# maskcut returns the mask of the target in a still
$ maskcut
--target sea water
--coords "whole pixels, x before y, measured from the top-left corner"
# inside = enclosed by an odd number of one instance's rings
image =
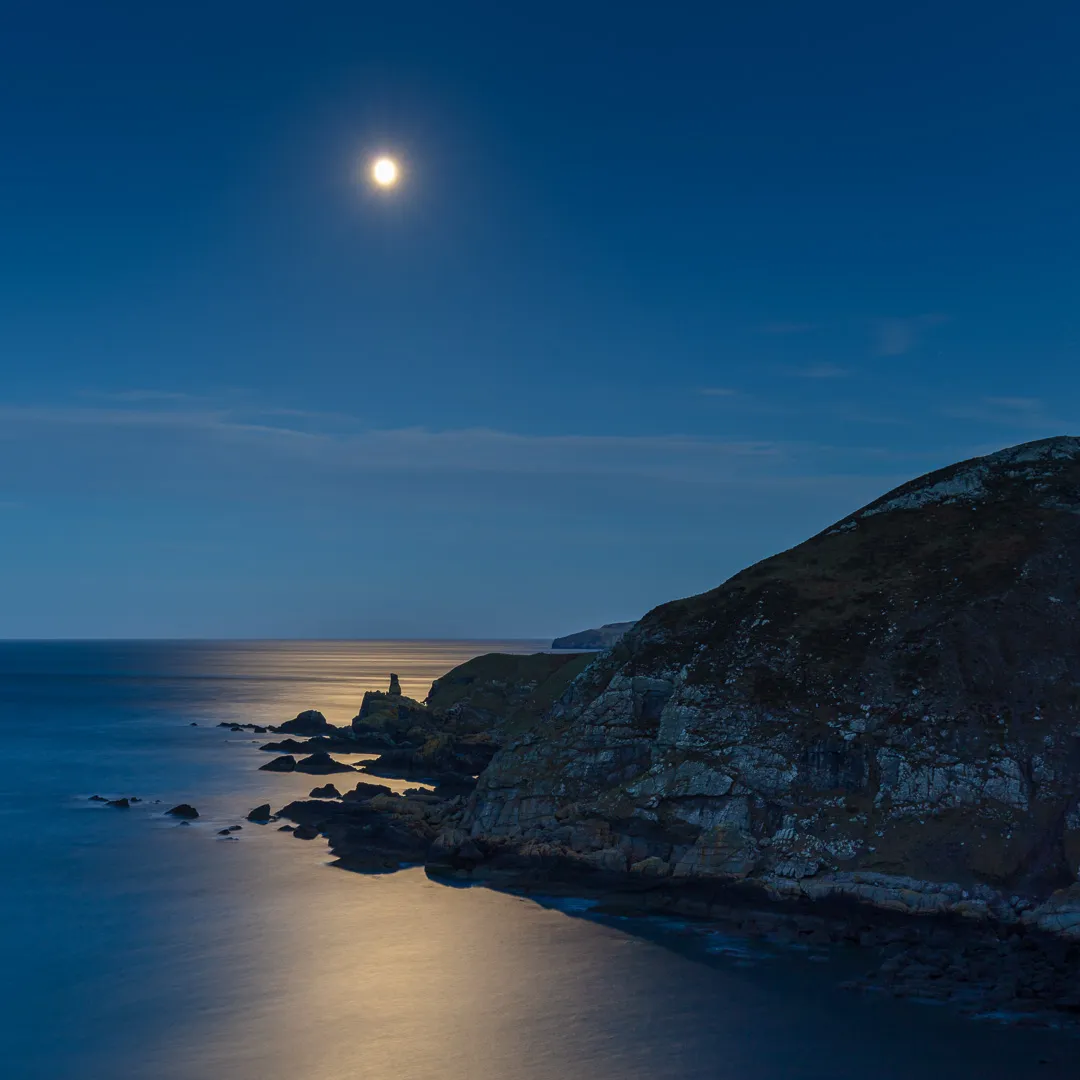
[[[602,919],[587,903],[521,898],[480,888],[453,888],[430,881],[419,868],[370,877],[332,868],[324,840],[304,841],[243,819],[249,809],[267,800],[276,808],[325,779],[259,771],[266,737],[219,727],[220,722],[279,723],[304,708],[319,708],[333,723],[348,723],[366,689],[382,689],[394,670],[407,694],[423,698],[432,679],[468,657],[487,651],[534,651],[540,642],[272,642],[264,643],[0,643],[0,1075],[7,1080],[785,1080],[1020,1078],[1069,1075],[1078,1044],[1054,1032],[1011,1029],[960,1017],[949,1011],[839,989],[845,961],[758,947],[685,921]],[[181,800],[199,808],[199,820],[183,826],[163,813]],[[128,811],[89,801],[92,795],[140,797]],[[244,828],[227,840],[217,830],[238,822]]]

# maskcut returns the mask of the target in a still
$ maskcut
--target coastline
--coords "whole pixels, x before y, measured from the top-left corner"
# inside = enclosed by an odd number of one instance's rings
[[[1080,999],[1076,984],[1078,945],[1033,920],[1034,904],[1019,912],[1006,899],[996,904],[961,888],[877,875],[846,875],[837,889],[827,880],[812,895],[785,881],[783,892],[760,880],[655,877],[608,867],[574,853],[557,853],[466,834],[458,826],[469,805],[477,778],[452,767],[497,753],[496,741],[460,731],[463,711],[458,708],[457,725],[434,745],[431,730],[416,724],[419,703],[392,693],[370,692],[351,729],[333,729],[315,712],[269,730],[279,736],[313,723],[304,741],[270,742],[261,747],[268,755],[287,748],[307,762],[330,753],[384,752],[332,776],[312,776],[313,786],[334,779],[334,796],[293,800],[276,811],[272,820],[300,840],[326,839],[336,867],[363,873],[392,873],[404,867],[423,866],[431,880],[451,886],[478,885],[515,895],[588,900],[594,912],[630,916],[674,916],[700,921],[736,936],[786,946],[852,951],[870,967],[862,977],[846,980],[847,988],[946,1004],[973,1017],[1080,1032]],[[380,777],[426,785],[392,792]],[[391,716],[390,731],[369,721]],[[393,717],[405,716],[396,730]]]

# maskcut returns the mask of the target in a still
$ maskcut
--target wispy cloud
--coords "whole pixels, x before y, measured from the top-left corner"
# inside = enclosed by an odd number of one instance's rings
[[[98,400],[132,404],[136,403],[165,402],[190,402],[196,400],[192,395],[182,392],[141,389],[136,388],[117,391],[84,391],[81,396]]]
[[[940,313],[927,313],[908,317],[893,317],[876,320],[873,326],[874,351],[877,356],[897,356],[906,354],[916,348],[928,330],[948,322],[948,316]]]
[[[686,435],[525,434],[484,428],[434,430],[418,427],[392,429],[362,428],[356,418],[289,410],[188,409],[167,407],[39,406],[0,406],[0,446],[32,442],[45,448],[51,460],[66,456],[80,464],[105,454],[117,469],[136,469],[165,456],[182,465],[196,458],[222,465],[259,459],[325,469],[359,472],[383,471],[616,474],[707,480],[743,471],[749,464],[786,458],[794,445],[768,441],[736,441]]]
[[[700,396],[715,397],[731,397],[738,396],[739,392],[733,388],[723,387],[700,387],[697,392]]]

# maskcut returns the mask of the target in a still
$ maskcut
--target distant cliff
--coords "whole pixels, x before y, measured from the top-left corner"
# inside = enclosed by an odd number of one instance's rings
[[[598,628],[590,629],[555,639],[552,643],[552,649],[583,650],[597,650],[609,648],[622,638],[626,633],[636,625],[634,622],[618,622],[604,625]]]
[[[750,567],[711,592],[658,607],[577,676],[549,714],[498,752],[458,821],[449,822],[435,854],[450,866],[463,842],[469,852],[456,866],[490,863],[576,866],[582,874],[615,875],[664,885],[743,882],[779,898],[851,897],[896,911],[952,913],[1026,923],[1080,937],[1080,439],[1060,437],[956,464],[904,485],[795,548]]]

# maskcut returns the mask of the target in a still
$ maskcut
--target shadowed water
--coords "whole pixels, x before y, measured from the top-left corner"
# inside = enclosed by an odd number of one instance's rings
[[[338,724],[354,716],[364,689],[384,688],[389,671],[399,672],[405,693],[423,698],[432,679],[468,657],[491,649],[532,651],[539,643],[0,643],[0,850],[0,1074],[9,1080],[343,1080],[396,1077],[405,1080],[817,1080],[1059,1076],[1077,1047],[1052,1032],[1012,1030],[961,1019],[945,1010],[852,995],[835,987],[845,973],[805,955],[764,950],[675,922],[593,920],[584,905],[547,905],[485,890],[446,888],[415,869],[384,876],[358,876],[328,867],[326,845],[246,823],[234,842],[215,835],[263,800],[279,806],[325,778],[257,772],[264,738],[217,728],[219,721],[274,723],[314,706]],[[161,812],[178,801],[194,802],[202,816],[193,826],[179,826]],[[125,812],[86,801],[91,794],[140,796],[145,801]]]

